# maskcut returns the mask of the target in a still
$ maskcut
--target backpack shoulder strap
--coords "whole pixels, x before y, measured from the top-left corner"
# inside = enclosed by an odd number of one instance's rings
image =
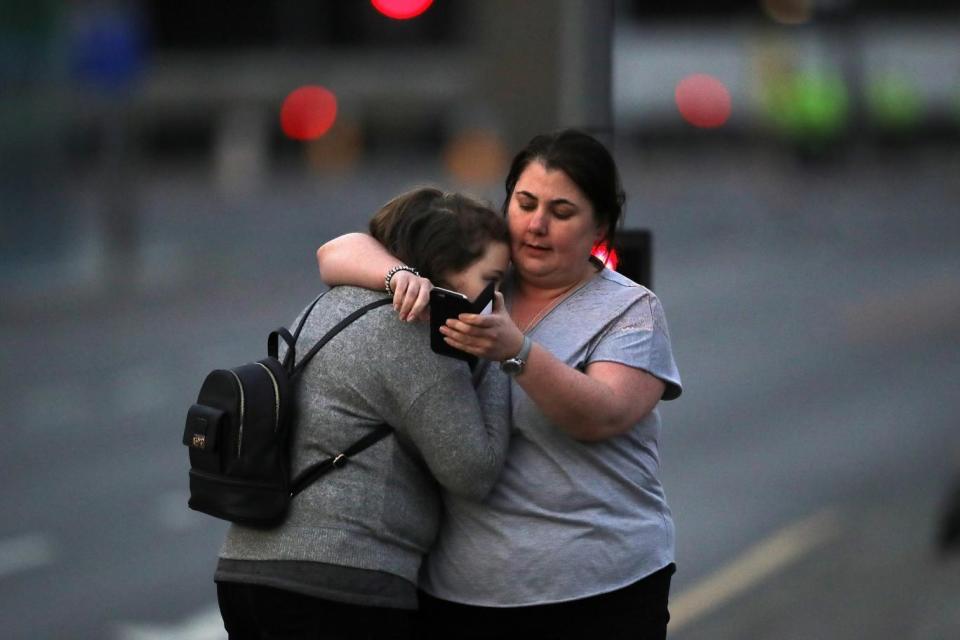
[[[300,362],[295,365],[291,372],[291,376],[297,375],[320,349],[343,329],[357,319],[365,314],[372,309],[392,303],[392,298],[384,297],[368,304],[356,310],[342,320],[325,334],[311,349],[303,358]]]
[[[390,425],[384,423],[378,426],[372,431],[340,453],[310,466],[302,472],[291,482],[290,497],[294,497],[322,476],[335,468],[341,467],[349,458],[374,444],[384,438],[392,432]]]
[[[329,290],[318,295],[308,307],[302,316],[292,336],[286,327],[281,327],[271,332],[268,337],[268,356],[276,359],[278,356],[279,338],[282,338],[287,345],[288,349],[284,359],[283,368],[289,371],[291,365],[295,360],[295,344],[304,326],[306,321],[313,309],[319,301]]]
[[[309,306],[301,318],[297,326],[293,335],[294,340],[298,339],[307,319],[314,308],[321,298],[331,291],[333,289],[328,289],[328,291],[324,292],[317,296],[313,302]]]

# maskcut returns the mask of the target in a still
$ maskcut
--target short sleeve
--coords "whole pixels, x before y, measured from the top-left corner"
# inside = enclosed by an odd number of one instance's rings
[[[619,363],[646,371],[663,381],[666,385],[662,400],[673,400],[682,394],[682,384],[672,351],[666,319],[659,301],[654,294],[648,293],[630,305],[610,323],[587,358],[587,362],[607,361]]]

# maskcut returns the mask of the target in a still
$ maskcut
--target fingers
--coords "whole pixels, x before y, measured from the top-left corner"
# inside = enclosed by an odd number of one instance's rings
[[[490,345],[490,341],[485,339],[474,337],[464,333],[454,330],[447,326],[441,326],[440,331],[444,336],[444,341],[451,346],[468,353],[482,357],[486,357],[486,353]]]
[[[469,327],[475,327],[478,329],[484,329],[495,328],[497,320],[489,314],[476,314],[464,313],[459,315],[456,319],[452,318],[447,320],[447,326],[456,327],[461,331],[465,331]],[[451,323],[460,323],[458,326]]]
[[[394,276],[393,282],[394,290],[393,306],[398,311],[400,319],[406,321],[413,321],[423,314],[428,306],[430,290],[434,287],[428,279],[420,277],[408,272],[401,272]]]
[[[417,298],[412,307],[410,313],[413,318],[426,321],[428,319],[430,292],[432,288],[432,284],[429,280],[423,279],[427,286],[421,286]]]
[[[444,340],[447,344],[457,349],[478,357],[486,359],[486,355],[483,350],[475,347],[468,343],[464,343],[445,336]]]
[[[502,293],[498,290],[494,294],[493,309],[493,313],[505,312],[505,301]]]
[[[443,325],[439,329],[447,343],[456,348],[480,357],[489,359],[497,350],[497,332],[495,328],[484,325],[489,317],[471,314],[462,314],[459,319],[450,319]],[[462,321],[468,319],[472,322]]]
[[[400,319],[406,321],[409,319],[409,315],[416,301],[419,294],[419,282],[411,282],[410,285],[405,288],[405,295],[398,310]]]
[[[405,272],[401,272],[394,276],[391,282],[394,290],[393,305],[394,309],[398,311],[402,309],[403,303],[411,280],[410,275]]]
[[[518,353],[522,345],[523,335],[507,316],[501,313],[480,315],[474,314],[461,314],[457,319],[449,319],[440,329],[448,344],[457,348],[490,360],[502,360]]]
[[[453,337],[461,341],[466,339],[480,337],[482,334],[483,329],[456,319],[448,319],[445,324],[440,327],[440,331],[443,335]],[[460,317],[463,317],[467,314],[464,314]]]

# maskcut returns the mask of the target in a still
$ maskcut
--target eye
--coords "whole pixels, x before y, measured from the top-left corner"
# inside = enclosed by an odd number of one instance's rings
[[[525,197],[520,196],[516,200],[518,205],[522,210],[527,211],[531,211],[536,209],[537,204],[535,200]]]

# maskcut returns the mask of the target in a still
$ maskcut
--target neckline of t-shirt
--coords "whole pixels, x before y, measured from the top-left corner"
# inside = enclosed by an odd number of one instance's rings
[[[555,304],[539,318],[524,330],[524,335],[530,335],[549,317],[558,309],[583,291],[593,282],[599,279],[605,270],[605,268],[596,272],[589,278],[566,294],[560,301]]]

